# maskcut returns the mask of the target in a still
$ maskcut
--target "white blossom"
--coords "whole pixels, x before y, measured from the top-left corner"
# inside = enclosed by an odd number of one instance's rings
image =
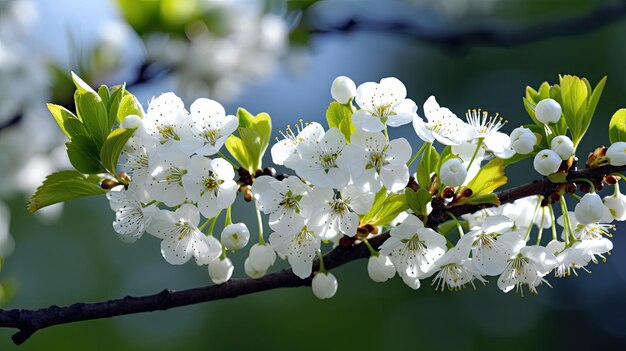
[[[604,204],[600,196],[595,193],[586,193],[575,207],[575,216],[577,221],[582,224],[586,224],[604,222],[610,222],[612,218],[609,209]]]
[[[511,146],[516,153],[523,154],[527,154],[533,152],[534,148],[538,141],[536,136],[529,128],[520,127],[513,130],[510,135],[511,142]]]
[[[146,185],[147,191],[153,200],[162,202],[171,207],[176,206],[184,202],[187,196],[183,184],[183,176],[187,175],[190,158],[183,152],[175,147],[166,147],[166,148],[152,152],[148,155],[149,173]]]
[[[223,258],[219,258],[214,260],[209,263],[208,268],[209,275],[212,281],[216,284],[221,284],[227,282],[232,276],[234,269],[232,262],[229,258],[225,257]]]
[[[299,162],[300,158],[297,152],[297,147],[300,143],[309,142],[314,142],[321,139],[321,137],[325,134],[324,129],[319,123],[313,122],[305,125],[301,122],[300,124],[295,124],[295,131],[288,125],[285,132],[279,131],[283,138],[274,144],[271,149],[272,160],[277,165],[284,165],[291,169],[295,169]]]
[[[467,175],[467,171],[462,162],[459,158],[451,158],[442,164],[440,170],[439,176],[443,184],[449,186],[456,187],[462,185],[466,179]]]
[[[238,127],[238,119],[233,115],[226,115],[223,106],[216,101],[204,98],[201,98],[194,101],[190,107],[194,136],[200,140],[199,146],[195,151],[197,154],[207,156],[216,154],[224,144],[226,140]]]
[[[540,100],[537,104],[535,108],[535,116],[540,122],[544,124],[555,123],[559,121],[561,117],[562,110],[560,104],[556,101],[550,98]]]
[[[572,140],[568,137],[564,135],[560,135],[551,140],[551,150],[555,152],[559,155],[562,160],[566,160],[570,158],[574,153],[574,146]]]
[[[606,156],[609,160],[610,164],[614,166],[622,166],[626,165],[626,142],[620,142],[616,142],[610,145],[606,152]]]
[[[341,104],[347,104],[350,100],[354,98],[356,94],[356,86],[354,82],[349,78],[345,76],[340,76],[335,78],[331,86],[331,94],[334,100]]]
[[[538,286],[544,282],[548,283],[544,278],[557,264],[557,259],[550,250],[542,246],[534,245],[521,248],[519,252],[514,254],[508,261],[505,269],[500,276],[498,280],[498,287],[506,293],[515,288],[523,294],[521,289],[522,285],[527,285],[530,292],[536,294]]]
[[[106,194],[111,208],[115,213],[116,218],[112,225],[121,240],[128,243],[132,243],[139,239],[145,231],[146,226],[149,226],[156,208],[157,209],[155,205],[151,205],[144,208],[134,191],[131,189],[126,190],[125,187],[120,185],[112,189]]]
[[[224,227],[220,236],[222,244],[229,250],[237,250],[242,248],[246,246],[248,242],[250,237],[250,233],[245,223],[234,223]]]
[[[504,126],[505,122],[497,113],[495,117],[489,116],[488,111],[475,110],[467,110],[466,117],[468,124],[474,131],[474,140],[482,140],[484,147],[500,158],[510,158],[515,153],[511,147],[511,140],[509,135],[498,131]]]
[[[246,258],[245,263],[245,270],[247,275],[253,278],[257,278],[262,276],[266,274],[267,270],[274,264],[276,258],[276,254],[270,245],[266,244],[257,244],[259,243],[253,245],[250,249],[248,258]]]
[[[533,164],[536,171],[542,175],[547,176],[554,173],[558,171],[562,161],[559,155],[555,152],[549,149],[545,149],[538,152],[534,159]]]
[[[317,252],[320,248],[321,244],[321,240],[319,236],[322,228],[318,227],[303,225],[300,230],[294,233],[275,232],[270,234],[269,241],[276,252],[287,257],[294,274],[303,279],[311,275],[313,262]]]
[[[191,154],[198,144],[193,137],[191,117],[185,108],[182,100],[173,93],[169,92],[156,97],[150,102],[147,113],[143,121],[146,133],[163,145],[175,145],[186,153]]]
[[[377,193],[384,185],[390,192],[397,192],[405,188],[409,179],[409,171],[407,165],[412,152],[409,142],[404,138],[394,139],[388,142],[383,133],[363,133],[363,135],[344,148],[342,155],[337,160],[337,164],[349,170],[354,183],[363,191]]]
[[[332,298],[335,294],[337,290],[338,286],[337,280],[333,274],[328,272],[317,272],[314,277],[311,284],[313,293],[317,298],[322,299],[327,299]]]
[[[411,122],[416,117],[417,105],[411,100],[406,98],[407,93],[404,84],[396,78],[391,77],[381,79],[380,83],[370,82],[363,83],[357,88],[355,100],[360,109],[355,112],[352,117],[353,123],[356,128],[365,132],[379,132],[384,130],[386,126],[397,127]]]
[[[609,210],[614,220],[618,221],[622,221],[626,220],[626,196],[619,192],[614,195],[608,196],[603,199],[603,203]]]
[[[368,274],[370,278],[375,282],[384,282],[394,277],[396,270],[392,262],[388,256],[380,254],[376,255],[371,255],[368,261],[367,268]]]
[[[350,175],[349,171],[340,165],[337,161],[346,146],[346,141],[345,137],[338,128],[331,128],[318,140],[313,140],[310,142],[304,142],[297,145],[296,149],[300,159],[295,168],[296,173],[301,177],[312,183],[315,186],[339,189],[347,185],[350,180]]]
[[[199,155],[195,155],[191,157],[188,167],[187,173],[182,176],[182,182],[187,195],[192,201],[197,202],[200,211],[204,217],[211,218],[217,215],[220,211],[232,205],[235,200],[238,188],[237,184],[234,180],[234,171],[232,166],[222,158],[210,159]]]
[[[159,216],[158,225],[153,225],[155,228],[151,233],[156,236],[163,239],[161,243],[161,252],[166,261],[171,264],[176,265],[184,264],[193,256],[197,258],[207,256],[209,249],[205,239],[205,235],[198,229],[200,214],[198,210],[195,206],[188,204],[184,204],[174,212],[162,211]]]
[[[430,96],[424,104],[424,113],[427,120],[426,122],[417,116],[413,120],[413,126],[416,133],[424,142],[432,143],[436,140],[445,145],[458,145],[463,142],[472,140],[475,136],[476,131],[460,119],[448,109],[444,107],[440,107],[434,96]]]

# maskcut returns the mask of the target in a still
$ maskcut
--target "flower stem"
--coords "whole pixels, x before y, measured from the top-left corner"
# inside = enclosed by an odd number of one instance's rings
[[[379,256],[379,252],[374,249],[366,238],[365,238],[362,240],[365,245],[366,245],[370,252],[371,256],[375,256],[375,257]]]
[[[540,245],[541,239],[542,239],[542,235],[544,228],[545,212],[546,211],[542,210],[541,220],[538,232],[537,238],[536,245]]]
[[[457,228],[460,237],[464,236],[464,232],[461,224],[455,215],[448,211],[445,212],[455,221]]]
[[[227,206],[225,220],[224,225],[225,227],[232,224],[232,215],[231,217],[232,206],[229,206],[228,208]]]
[[[466,169],[468,171],[475,159],[478,153],[478,152],[482,145],[484,140],[483,138],[479,138],[477,143],[476,148],[470,160]]]
[[[528,226],[528,228],[524,237],[524,241],[526,241],[528,240],[537,214],[540,206],[541,204],[541,196],[537,196],[537,204],[534,211],[533,215],[530,222]]]
[[[407,167],[410,167],[416,160],[426,147],[428,145],[429,148],[431,144],[432,146],[432,143],[422,143],[421,147],[418,150],[414,155],[410,161],[407,165]]]
[[[265,245],[265,243],[263,231],[263,223],[261,214],[257,204],[256,200],[254,200],[254,204],[256,213],[257,221],[258,225],[259,239],[258,241],[260,245]]]
[[[221,213],[221,209],[215,217],[213,217],[213,218],[210,226],[208,231],[208,235],[213,235],[213,232],[218,219]]]
[[[564,199],[561,202],[561,208],[564,221],[564,227],[565,233],[564,238],[566,245],[566,247],[569,247],[569,243],[570,235],[573,235],[572,231],[571,226],[568,209]]]
[[[384,130],[384,134],[385,136],[387,141],[389,141],[388,129],[386,125],[385,126]]]
[[[319,258],[320,265],[319,266],[319,272],[324,273],[326,273],[326,269],[325,269],[323,256],[321,250],[317,250],[317,254]]]
[[[549,209],[552,222],[552,228],[551,226],[552,234],[552,238],[553,240],[557,240],[556,223],[554,212],[554,211],[551,203],[549,206]],[[564,201],[563,199],[562,201]]]

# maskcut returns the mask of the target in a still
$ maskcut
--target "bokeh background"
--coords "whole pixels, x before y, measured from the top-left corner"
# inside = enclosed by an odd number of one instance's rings
[[[609,79],[588,135],[579,149],[579,156],[608,141],[607,126],[613,111],[626,106],[626,20],[597,18],[577,28],[575,35],[546,37],[523,44],[446,42],[426,39],[399,26],[346,26],[350,19],[414,26],[431,38],[485,27],[498,33],[522,33],[547,23],[560,23],[566,33],[568,19],[589,16],[621,1],[577,0],[447,0],[361,1],[266,1],[146,0],[142,1],[0,0],[0,127],[0,246],[5,262],[0,275],[2,308],[34,308],[154,293],[166,288],[181,289],[210,284],[205,267],[168,265],[160,256],[158,240],[148,237],[130,246],[120,242],[111,228],[113,217],[105,197],[77,200],[32,217],[26,213],[26,197],[49,171],[67,167],[62,140],[45,108],[45,102],[71,103],[72,88],[66,77],[70,69],[80,73],[93,85],[127,82],[146,107],[150,97],[172,89],[189,101],[203,95],[222,101],[230,114],[240,105],[255,113],[266,111],[272,116],[275,131],[300,120],[324,122],[331,81],[338,75],[348,75],[358,83],[394,76],[402,80],[419,107],[431,93],[444,105],[461,115],[469,107],[498,112],[509,121],[506,132],[528,121],[521,99],[526,85],[537,87],[544,81],[556,83],[561,72],[588,77],[593,85],[605,74]],[[336,269],[340,289],[333,300],[318,301],[308,288],[284,289],[178,309],[53,327],[37,332],[20,350],[90,350],[331,349],[390,350],[413,349],[496,350],[613,348],[624,344],[626,337],[626,226],[620,227],[613,236],[615,247],[607,262],[591,267],[593,273],[567,279],[550,278],[553,288],[541,287],[539,296],[500,293],[495,282],[456,293],[435,292],[425,281],[418,291],[411,290],[397,278],[380,285],[368,279],[364,259]],[[528,160],[508,169],[511,185],[523,183],[536,176]],[[249,204],[237,205],[234,218],[254,225]],[[16,349],[9,340],[14,330],[0,329],[0,350]],[[411,127],[391,129],[392,136],[404,136],[420,147]],[[235,277],[243,277],[245,251],[232,256],[236,266]]]

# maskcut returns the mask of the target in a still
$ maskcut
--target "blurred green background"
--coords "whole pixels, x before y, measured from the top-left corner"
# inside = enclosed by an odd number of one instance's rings
[[[300,350],[327,349],[394,350],[413,349],[498,350],[614,348],[626,342],[626,227],[618,227],[613,238],[615,247],[607,262],[591,267],[594,273],[566,279],[548,278],[553,287],[541,286],[539,296],[506,294],[498,290],[495,281],[456,293],[434,291],[425,280],[418,292],[407,288],[397,277],[383,285],[372,282],[367,276],[365,259],[336,269],[340,289],[332,300],[318,301],[308,288],[284,289],[168,311],[56,326],[38,332],[19,349],[26,350],[206,350],[217,349]],[[526,85],[537,87],[545,80],[555,84],[560,73],[585,76],[594,84],[605,74],[609,79],[588,135],[579,149],[579,158],[599,145],[608,143],[607,126],[613,111],[626,106],[626,20],[582,35],[553,38],[513,47],[468,47],[457,49],[430,44],[397,33],[364,31],[309,36],[304,46],[294,46],[271,75],[244,87],[238,98],[225,106],[230,114],[240,105],[255,113],[265,111],[272,115],[275,131],[300,119],[323,122],[330,95],[330,84],[337,75],[348,75],[358,83],[395,75],[407,85],[409,96],[420,106],[430,94],[437,96],[440,103],[461,115],[468,108],[480,108],[499,113],[508,120],[507,132],[529,120],[520,101]],[[105,198],[78,200],[67,204],[59,221],[48,226],[28,215],[22,195],[8,199],[11,209],[11,231],[16,244],[0,275],[9,298],[3,308],[36,308],[154,293],[166,288],[181,289],[210,284],[206,268],[190,263],[181,267],[168,265],[160,256],[158,240],[147,236],[133,245],[122,244],[111,229],[113,217]],[[584,14],[612,1],[588,1],[494,0],[491,7],[468,5],[466,12],[444,14],[443,9],[425,0],[415,2],[327,2],[315,8],[314,14],[330,21],[354,14],[415,21],[436,31],[459,30],[477,25],[496,24],[500,29]],[[57,15],[69,21],[86,5],[67,0],[55,11],[43,13],[40,21],[54,21]],[[528,160],[507,170],[512,186],[536,178]],[[142,86],[137,92],[143,101],[173,87],[161,83]],[[249,204],[239,204],[233,218],[254,225]],[[391,130],[391,137],[406,136],[416,148],[420,145],[410,126]],[[9,340],[14,330],[0,329],[0,350],[16,349]],[[234,254],[235,277],[244,277],[243,260],[248,252]]]

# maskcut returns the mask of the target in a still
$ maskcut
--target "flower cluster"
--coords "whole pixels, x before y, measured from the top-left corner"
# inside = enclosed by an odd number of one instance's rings
[[[112,123],[94,169],[108,174],[72,174],[80,189],[94,194],[105,190],[116,219],[112,225],[122,241],[133,243],[146,232],[161,240],[161,252],[167,263],[181,265],[194,258],[198,265],[208,265],[209,278],[218,284],[230,280],[235,268],[228,255],[245,247],[252,239],[247,224],[231,222],[232,207],[238,194],[254,205],[258,221],[258,240],[252,245],[242,268],[252,279],[265,276],[278,257],[287,261],[296,277],[311,280],[313,293],[320,298],[331,298],[339,288],[336,277],[325,269],[323,252],[332,247],[342,250],[358,244],[369,249],[368,274],[374,282],[384,282],[397,275],[410,287],[417,290],[426,278],[438,290],[457,290],[495,279],[500,290],[537,293],[539,285],[549,285],[549,274],[563,278],[605,258],[614,247],[610,240],[613,221],[626,220],[626,197],[620,193],[618,182],[625,176],[611,171],[596,178],[580,177],[575,150],[591,120],[597,99],[584,100],[572,120],[570,99],[552,92],[546,82],[539,91],[528,90],[524,102],[534,124],[524,125],[507,134],[501,130],[507,123],[497,114],[470,108],[462,119],[431,96],[424,102],[422,117],[402,82],[393,77],[357,85],[347,77],[338,77],[330,88],[334,100],[327,110],[328,129],[315,121],[288,127],[270,150],[273,162],[289,171],[278,176],[272,168],[260,166],[271,135],[271,118],[265,113],[254,116],[242,109],[230,116],[218,102],[200,97],[186,109],[181,99],[171,92],[152,99],[146,112],[130,97],[119,111],[136,111],[116,116],[120,130]],[[508,165],[533,156],[535,169],[546,178],[536,182],[542,189],[500,199],[494,191],[508,182],[503,170]],[[626,167],[626,145],[620,123],[612,122],[612,146],[599,148],[584,162],[589,170]],[[30,203],[35,210],[57,194],[51,183],[68,181],[58,174],[49,177]],[[390,137],[390,128],[411,124],[422,145],[415,153],[407,139]],[[93,91],[75,76],[80,99],[96,99],[96,104],[110,103],[119,91],[99,101]],[[558,93],[566,94],[568,84],[590,87],[577,77],[563,76]],[[72,163],[86,170],[85,159],[72,155]],[[613,186],[614,194],[602,198],[598,193],[605,187]],[[216,225],[225,211],[220,237],[214,236]],[[265,242],[263,213],[272,232]],[[93,177],[104,177],[99,188],[94,189]],[[567,198],[577,200],[574,211],[569,211]],[[626,118],[624,109],[613,118]]]

